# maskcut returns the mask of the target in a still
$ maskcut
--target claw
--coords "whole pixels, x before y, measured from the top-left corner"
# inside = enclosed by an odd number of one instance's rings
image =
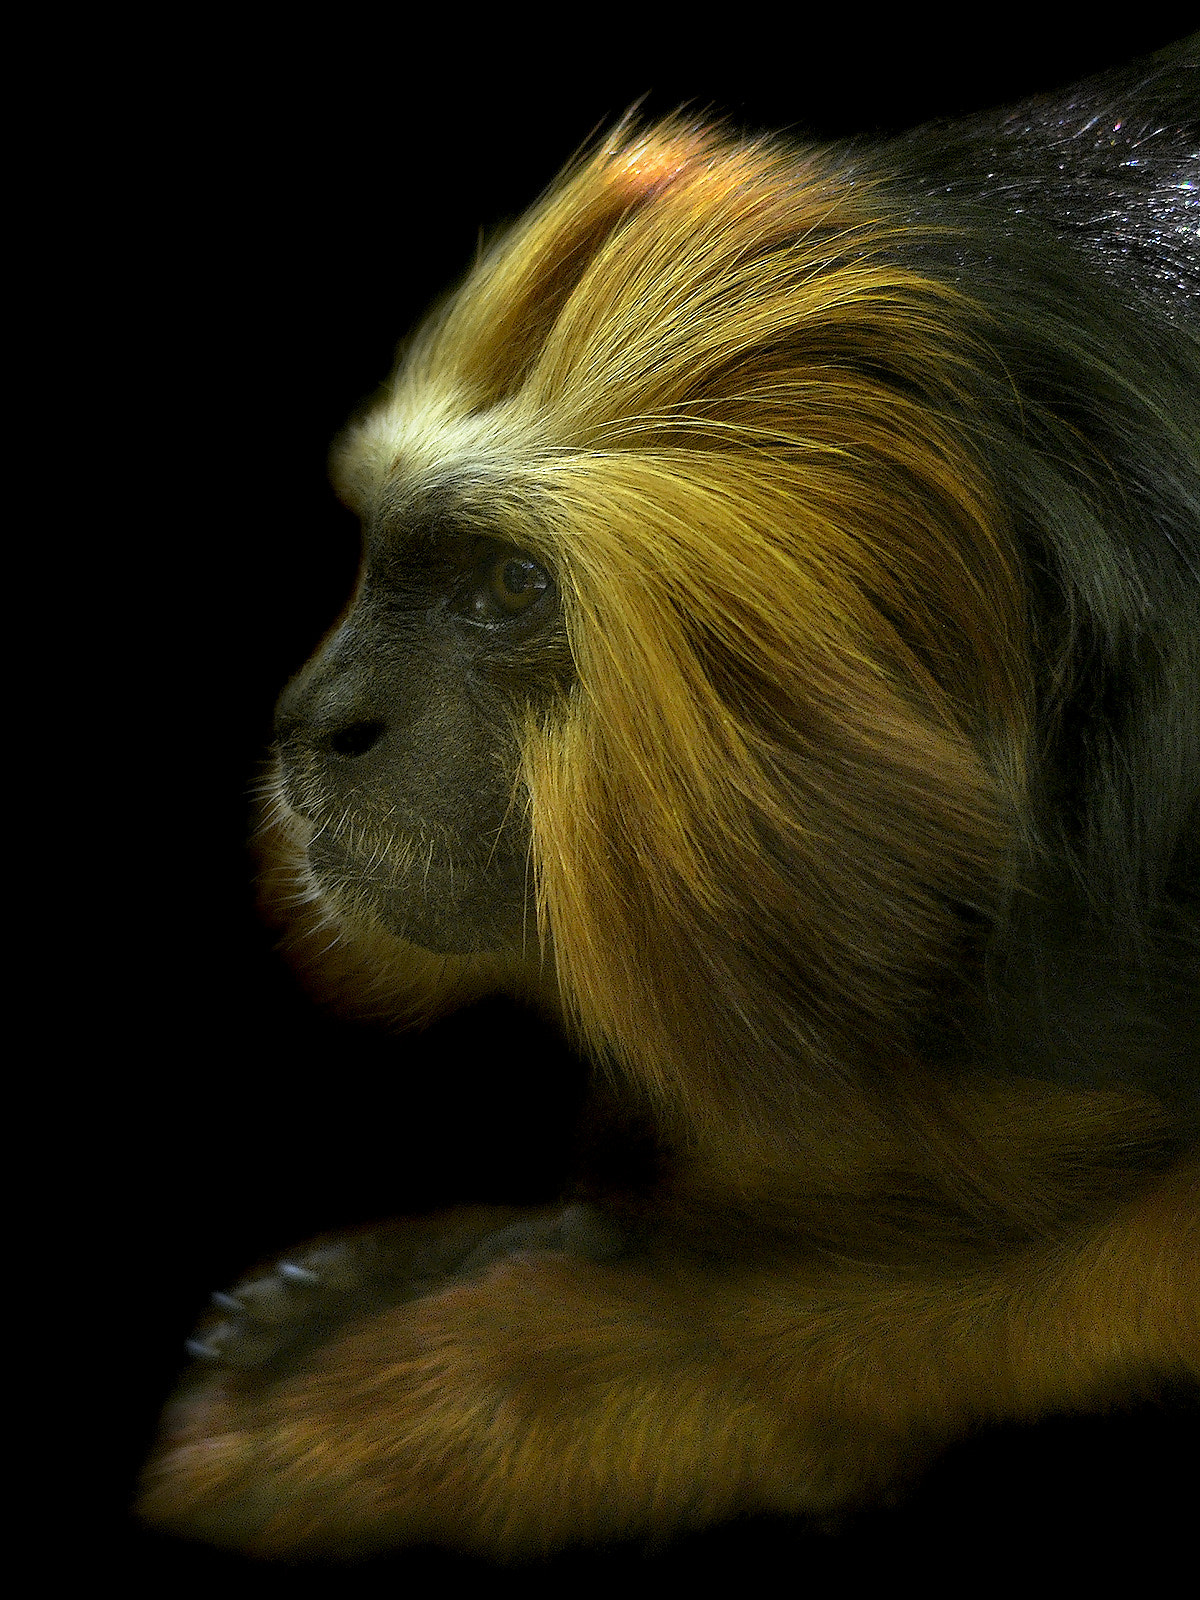
[[[291,1261],[283,1261],[278,1264],[277,1270],[279,1275],[295,1283],[315,1284],[320,1281],[318,1274]]]
[[[214,1344],[208,1341],[194,1338],[190,1338],[185,1341],[185,1351],[194,1359],[206,1361],[218,1361],[223,1359],[224,1353],[219,1344]],[[219,1333],[221,1330],[213,1330]]]

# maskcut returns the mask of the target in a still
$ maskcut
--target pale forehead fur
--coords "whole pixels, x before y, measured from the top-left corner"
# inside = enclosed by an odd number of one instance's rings
[[[468,496],[472,485],[505,483],[511,488],[524,469],[529,473],[541,454],[537,429],[515,401],[505,401],[478,413],[465,409],[460,396],[428,386],[416,392],[400,383],[387,398],[338,440],[330,460],[334,485],[344,502],[366,521],[389,510],[397,502],[425,499],[445,490]]]
[[[338,493],[365,519],[385,503],[472,481],[543,486],[581,455],[692,444],[699,424],[744,433],[747,393],[726,394],[728,368],[786,329],[861,297],[905,290],[905,273],[882,267],[861,193],[833,183],[813,157],[763,141],[729,139],[718,129],[673,122],[629,141],[626,129],[569,172],[481,258],[459,289],[414,337],[377,402],[335,445],[330,466]],[[832,294],[819,281],[832,264],[841,272]],[[729,408],[717,423],[711,405]]]

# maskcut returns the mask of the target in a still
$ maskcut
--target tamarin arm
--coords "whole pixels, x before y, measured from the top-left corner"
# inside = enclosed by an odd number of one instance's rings
[[[1038,1415],[1146,1393],[1167,1379],[1200,1380],[1200,1231],[1192,1220],[1200,1174],[1191,1166],[1179,1168],[1088,1232],[955,1272],[808,1259],[793,1272],[608,1253],[610,1241],[587,1218],[477,1211],[386,1230],[377,1249],[366,1235],[318,1246],[334,1290],[304,1298],[304,1255],[280,1271],[301,1293],[291,1304],[301,1331],[253,1345],[264,1321],[285,1324],[286,1283],[260,1290],[275,1311],[247,1316],[202,1359],[168,1412],[159,1449],[146,1472],[140,1508],[154,1521],[264,1554],[348,1553],[430,1540],[493,1555],[531,1555],[574,1543],[672,1532],[747,1512],[819,1512],[872,1498],[974,1422]],[[385,1284],[355,1283],[375,1253]]]

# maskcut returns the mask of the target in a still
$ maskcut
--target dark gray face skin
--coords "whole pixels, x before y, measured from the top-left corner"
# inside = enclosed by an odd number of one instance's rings
[[[525,708],[545,706],[571,682],[571,659],[552,576],[531,555],[499,540],[456,528],[440,517],[437,525],[397,534],[378,528],[368,531],[360,589],[346,617],[279,698],[275,726],[284,793],[291,807],[315,826],[308,860],[319,882],[343,904],[366,904],[388,931],[436,953],[463,953],[517,948],[534,931],[526,797],[516,789],[519,723]]]

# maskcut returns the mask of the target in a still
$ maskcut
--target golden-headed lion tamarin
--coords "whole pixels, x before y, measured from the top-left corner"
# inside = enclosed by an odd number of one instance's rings
[[[495,988],[555,1009],[595,1062],[599,1132],[587,1174],[557,1210],[471,1210],[324,1241],[219,1299],[144,1479],[141,1510],[155,1522],[261,1553],[342,1553],[431,1540],[507,1556],[700,1525],[743,1511],[822,1512],[875,1497],[973,1424],[1122,1401],[1200,1377],[1200,1046],[1200,49],[1195,41],[1059,98],[882,142],[831,149],[736,137],[687,118],[611,136],[493,246],[411,343],[386,389],[335,448],[335,483],[364,522],[364,559],[353,603],[282,699],[263,836],[263,889],[297,961],[326,998],[414,1023]],[[607,1158],[628,1122],[653,1149],[635,1164]]]

